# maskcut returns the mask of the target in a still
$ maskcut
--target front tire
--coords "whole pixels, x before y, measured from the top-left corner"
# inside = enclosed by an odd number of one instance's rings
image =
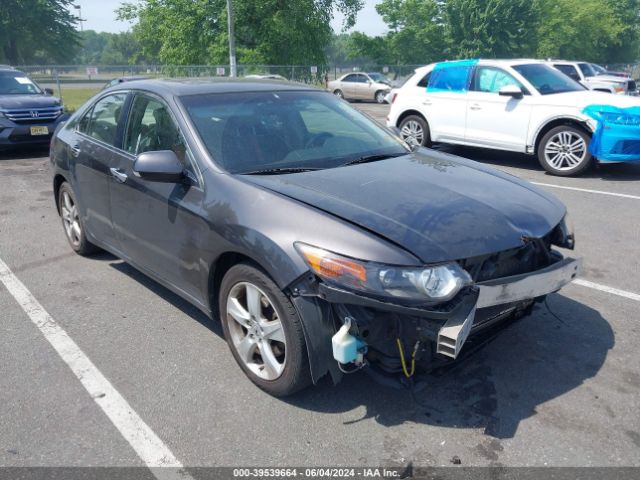
[[[65,182],[61,184],[58,193],[58,204],[59,212],[67,239],[72,249],[80,255],[87,256],[96,252],[100,249],[87,239],[86,232],[80,216],[80,212],[77,200],[74,192],[69,183]]]
[[[385,102],[385,98],[387,93],[384,91],[379,91],[375,93],[374,100],[379,104],[384,104]]]
[[[337,89],[333,91],[334,95],[341,99],[345,99],[344,94],[340,89]]]
[[[403,119],[399,126],[401,137],[407,144],[424,147],[430,147],[431,145],[430,133],[428,125],[425,119],[417,115],[410,115]]]
[[[254,266],[242,263],[233,267],[227,272],[222,281],[219,296],[220,316],[226,340],[237,363],[253,383],[270,394],[278,397],[290,395],[308,386],[311,381],[308,357],[301,321],[294,306],[289,299],[268,276]]]
[[[562,125],[552,129],[543,136],[538,147],[538,159],[543,168],[551,174],[561,176],[568,176],[577,175],[587,170],[593,162],[593,158],[589,152],[588,148],[590,140],[590,136],[583,130],[567,125]]]

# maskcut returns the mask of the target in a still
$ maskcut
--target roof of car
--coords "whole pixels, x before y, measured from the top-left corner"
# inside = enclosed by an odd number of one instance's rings
[[[305,85],[275,80],[253,79],[209,78],[205,79],[157,79],[135,80],[135,89],[146,90],[160,94],[165,94],[179,96],[196,95],[200,94],[219,93],[254,92],[280,90],[278,91],[295,90],[311,90],[315,88]],[[114,90],[125,88],[129,89],[134,86],[129,83],[122,83],[110,88]]]
[[[478,59],[479,63],[483,65],[507,66],[511,66],[527,64],[542,64],[547,62],[538,59],[524,58],[519,58],[517,59]],[[439,63],[446,63],[450,61],[459,61],[457,60],[448,60],[441,62],[436,62],[416,69],[416,73],[417,72],[430,68],[435,65]]]

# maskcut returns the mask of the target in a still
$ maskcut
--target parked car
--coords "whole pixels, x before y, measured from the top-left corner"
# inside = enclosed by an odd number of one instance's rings
[[[553,60],[548,63],[568,76],[591,90],[599,91],[616,94],[629,95],[638,95],[636,81],[628,77],[624,78],[617,75],[612,75],[604,74],[600,71],[596,70],[592,64],[585,62],[571,62],[567,61]]]
[[[244,78],[248,79],[259,80],[279,80],[286,81],[287,79],[281,75],[277,74],[252,74],[244,77]]]
[[[119,84],[121,83],[139,80],[145,80],[150,78],[152,77],[144,76],[121,76],[123,77],[118,77],[111,80],[102,88],[106,89]]]
[[[28,145],[47,145],[57,126],[67,118],[62,103],[58,98],[54,97],[52,89],[42,89],[24,73],[11,67],[1,67],[0,72],[0,149]]]
[[[530,60],[480,60],[434,64],[417,69],[415,74],[396,94],[387,119],[387,126],[398,128],[403,139],[416,145],[429,146],[433,141],[511,151],[537,155],[540,163],[550,173],[563,176],[579,174],[588,168],[594,160],[589,150],[591,136],[598,123],[583,110],[590,105],[608,105],[622,108],[640,105],[640,101],[635,97],[613,95],[591,91],[542,61]],[[431,80],[432,73],[437,69],[442,71]]]
[[[385,96],[391,89],[390,83],[382,74],[374,73],[364,73],[358,72],[344,75],[340,78],[328,83],[328,89],[340,98],[351,100],[372,100],[378,103],[384,103]]]
[[[387,130],[327,92],[293,84],[225,80],[208,82],[150,80],[118,85],[93,97],[57,132],[51,151],[54,197],[70,247],[83,256],[102,248],[120,257],[208,314],[220,318],[228,346],[240,367],[255,384],[274,395],[291,394],[329,373],[336,382],[344,373],[362,368],[395,378],[416,373],[401,366],[416,363],[416,371],[430,369],[469,352],[513,320],[531,312],[534,304],[578,275],[580,261],[564,257],[555,247],[573,248],[574,236],[563,205],[554,197],[531,184],[468,160],[427,149],[414,151]]]
[[[597,75],[606,75],[627,78],[631,78],[631,75],[629,73],[622,71],[615,71],[609,70],[602,66],[597,64],[590,63],[589,65],[594,69]]]

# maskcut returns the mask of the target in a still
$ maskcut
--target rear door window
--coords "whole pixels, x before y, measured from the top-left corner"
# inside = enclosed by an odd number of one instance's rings
[[[127,94],[123,93],[119,93],[107,96],[98,101],[79,123],[79,130],[89,136],[95,139],[112,146],[116,146],[118,125]]]
[[[565,64],[554,64],[555,69],[556,68],[571,78],[576,81],[580,81],[582,79],[581,78],[577,70],[574,66]]]

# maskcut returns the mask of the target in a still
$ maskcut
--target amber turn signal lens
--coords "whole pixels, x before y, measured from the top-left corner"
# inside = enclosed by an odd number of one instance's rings
[[[367,277],[366,268],[362,264],[344,257],[339,256],[323,250],[305,245],[300,245],[299,248],[305,259],[313,271],[319,276],[331,279],[340,279],[349,283],[354,283],[354,280],[362,284],[366,283]]]

